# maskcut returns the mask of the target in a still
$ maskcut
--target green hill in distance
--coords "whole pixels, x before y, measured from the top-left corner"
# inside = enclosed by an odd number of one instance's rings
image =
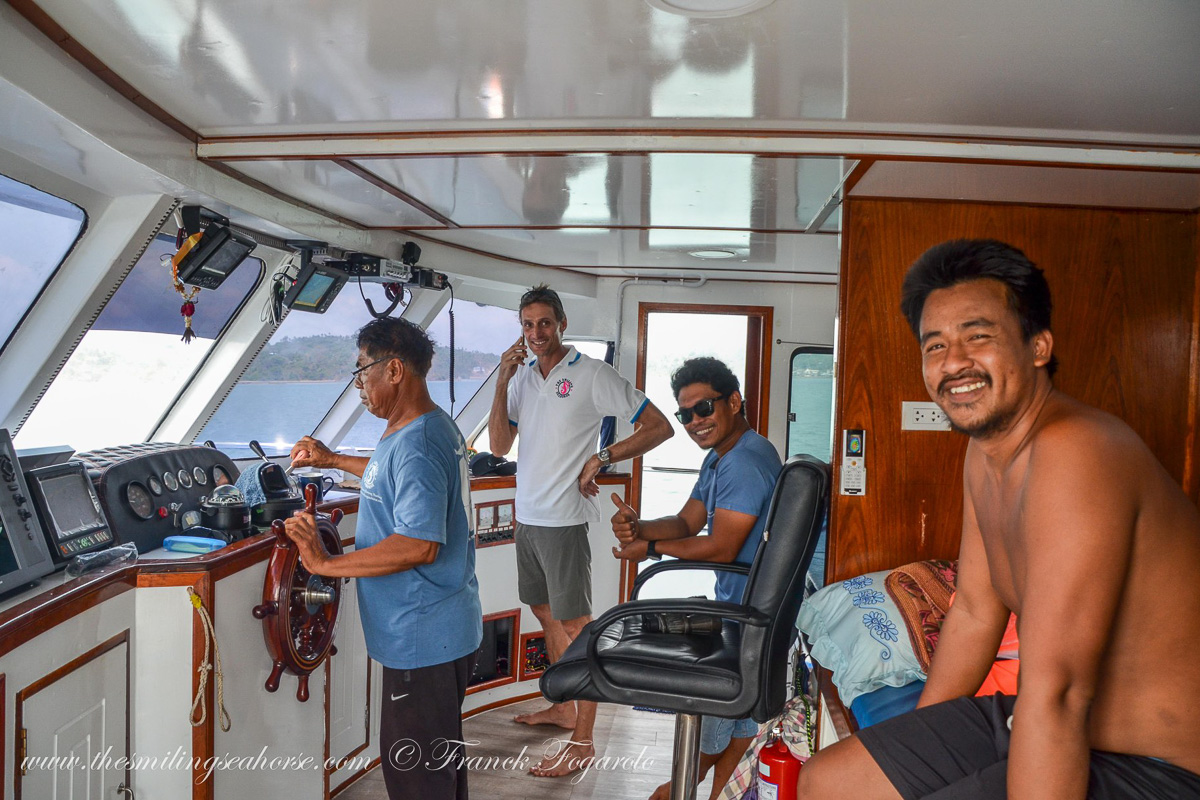
[[[267,345],[253,362],[242,379],[246,381],[348,381],[358,353],[352,336],[317,335],[308,337],[288,338]],[[455,349],[455,379],[483,379],[493,370],[499,360],[499,356],[491,353]],[[428,378],[431,382],[449,380],[449,348],[436,345],[433,361]]]

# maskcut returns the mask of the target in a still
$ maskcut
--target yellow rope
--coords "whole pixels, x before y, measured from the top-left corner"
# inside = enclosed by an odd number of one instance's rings
[[[199,676],[199,685],[191,710],[190,720],[193,727],[198,727],[204,724],[207,714],[205,695],[209,674],[214,668],[210,660],[210,648],[215,658],[216,694],[221,729],[227,733],[231,728],[231,720],[226,710],[223,698],[223,675],[220,656],[212,621],[208,611],[204,608],[201,598],[191,586],[187,588],[192,604],[200,616],[205,637],[205,648],[202,662],[198,668]],[[201,716],[196,720],[197,708]]]

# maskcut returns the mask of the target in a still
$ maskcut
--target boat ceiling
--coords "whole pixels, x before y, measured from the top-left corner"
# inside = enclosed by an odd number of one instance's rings
[[[600,275],[709,275],[761,280],[836,281],[840,203],[845,193],[1195,210],[1200,206],[1200,47],[1200,4],[1189,0],[1016,0],[987,4],[942,0],[866,3],[854,0],[441,0],[437,3],[358,0],[249,4],[235,0],[8,0],[23,15],[121,92],[196,144],[198,157],[257,186],[363,228],[393,229],[510,261],[560,267]],[[1109,166],[1149,168],[1138,172],[1085,168],[1107,160]]]

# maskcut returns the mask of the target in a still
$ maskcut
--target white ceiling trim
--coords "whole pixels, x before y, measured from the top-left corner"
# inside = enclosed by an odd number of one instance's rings
[[[756,135],[742,131],[725,135],[689,135],[624,132],[607,134],[591,132],[517,133],[448,136],[444,131],[430,136],[408,134],[392,137],[332,136],[317,138],[210,140],[197,144],[197,157],[204,160],[313,159],[504,154],[681,152],[692,153],[748,153],[764,155],[865,157],[1045,163],[1049,164],[1171,169],[1200,171],[1200,153],[1160,149],[984,142],[825,136],[817,134],[785,135]]]

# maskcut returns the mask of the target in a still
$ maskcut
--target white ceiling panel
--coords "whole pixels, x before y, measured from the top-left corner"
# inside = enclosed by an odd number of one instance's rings
[[[467,123],[496,127],[553,124],[599,127],[694,120],[737,121],[752,127],[778,127],[781,123],[864,131],[1062,135],[1071,138],[1194,138],[1199,130],[1200,4],[1184,0],[1011,0],[987,4],[943,0],[873,3],[850,0],[779,0],[751,13],[723,19],[690,18],[653,9],[644,0],[514,0],[510,2],[357,0],[337,3],[243,3],[235,0],[39,0],[39,5],[82,45],[157,105],[205,136],[397,130]]]
[[[606,270],[618,274],[621,269],[652,271],[658,269],[723,270],[776,270],[787,273],[798,272],[836,275],[839,265],[838,237],[834,235],[751,233],[742,253],[726,258],[703,258],[691,254],[705,250],[736,251],[729,243],[729,232],[697,230],[692,232],[692,243],[685,245],[656,245],[649,236],[654,231],[585,229],[536,230],[460,230],[422,231],[420,236],[494,254],[505,258],[551,266]],[[452,271],[452,264],[430,266]]]
[[[390,194],[333,162],[323,161],[247,161],[234,164],[235,169],[290,196],[369,227],[441,225],[438,221],[417,209],[409,203]]]
[[[633,226],[791,230],[805,230],[843,180],[847,166],[843,158],[756,157],[749,155],[709,153],[658,153],[646,155],[489,156],[356,160],[357,164],[462,226]]]

